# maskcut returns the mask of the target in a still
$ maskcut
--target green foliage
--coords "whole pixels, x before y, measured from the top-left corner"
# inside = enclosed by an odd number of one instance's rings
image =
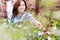
[[[38,32],[41,32],[41,30],[40,29],[36,28],[36,26],[34,24],[32,24],[30,22],[27,22],[27,23],[22,23],[24,27],[22,27],[20,28],[18,27],[18,24],[13,24],[12,26],[11,24],[8,24],[7,20],[4,21],[2,21],[2,18],[0,22],[5,22],[3,23],[5,25],[4,30],[2,29],[3,31],[2,32],[5,32],[3,33],[4,35],[5,33],[9,35],[12,40],[45,40],[48,37],[48,35],[42,35],[42,36],[38,36]],[[56,35],[50,35],[51,38],[51,40],[59,40],[59,36]],[[52,20],[52,22],[56,22]],[[27,26],[26,24],[28,24]],[[6,37],[8,37],[7,35]],[[5,23],[5,24],[4,23]],[[1,25],[1,24],[0,25]],[[8,25],[7,24],[8,24]],[[3,27],[3,26],[2,26]],[[1,28],[1,27],[0,28]],[[6,27],[6,28],[5,28]],[[1,38],[0,38],[1,39]]]
[[[54,0],[41,0],[41,4],[40,2],[41,6],[46,7],[50,7],[55,5],[54,1],[55,2]]]
[[[52,19],[51,20],[51,25],[54,26],[55,24],[57,28],[60,29],[60,21]]]
[[[8,36],[9,36],[9,37],[11,40],[44,40],[47,39],[49,37],[51,38],[51,40],[60,40],[60,32],[59,32],[60,30],[59,30],[60,29],[60,21],[59,20],[56,20],[51,17],[53,16],[53,11],[50,10],[47,10],[45,9],[46,7],[50,7],[56,5],[54,4],[54,0],[38,0],[39,3],[42,8],[44,8],[42,10],[41,16],[37,19],[43,23],[43,25],[45,24],[45,25],[49,25],[48,23],[50,22],[52,26],[51,26],[52,28],[51,29],[52,30],[50,35],[47,35],[47,34],[46,35],[42,35],[42,36],[38,35],[39,32],[45,32],[44,31],[36,27],[36,25],[30,23],[31,22],[25,19],[25,21],[17,24],[17,23],[12,23],[12,24],[10,24],[8,23],[7,19],[4,19],[4,18],[0,18],[0,35],[2,34],[2,36],[0,36],[0,40],[3,40],[3,37],[5,39],[5,37],[8,39]],[[57,29],[53,29],[53,27],[57,27]],[[32,12],[32,15],[34,16],[34,12]],[[8,35],[8,36],[5,36],[5,35]],[[59,16],[58,17],[59,18]],[[44,22],[46,22],[44,23]],[[55,15],[56,16],[56,15]],[[4,35],[4,36],[3,36]]]

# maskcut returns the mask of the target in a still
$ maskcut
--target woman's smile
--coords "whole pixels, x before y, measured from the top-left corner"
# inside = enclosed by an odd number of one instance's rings
[[[20,6],[18,8],[18,12],[23,13],[25,10],[25,5],[23,1],[21,1]]]

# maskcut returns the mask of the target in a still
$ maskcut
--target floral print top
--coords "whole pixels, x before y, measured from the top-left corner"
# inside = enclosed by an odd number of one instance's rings
[[[23,19],[27,19],[31,22],[34,22],[35,20],[30,13],[26,12],[24,12],[22,16],[19,17],[15,16],[15,17],[10,19],[10,23],[16,23],[25,21],[27,21]]]

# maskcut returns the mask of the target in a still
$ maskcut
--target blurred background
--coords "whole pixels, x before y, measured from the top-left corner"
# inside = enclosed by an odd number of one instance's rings
[[[24,27],[22,28],[17,28],[18,25],[17,24],[13,24],[12,27],[8,22],[8,17],[10,17],[12,13],[13,6],[15,2],[16,1],[18,0],[0,0],[0,40],[60,40],[60,0],[25,0],[27,4],[28,9],[26,10],[29,12],[33,15],[33,17],[43,24],[46,29],[45,31],[41,29],[35,28],[35,25],[28,23],[30,22],[26,23],[23,23]],[[8,12],[10,12],[9,14],[8,16]],[[27,25],[27,26],[26,27],[26,25]]]

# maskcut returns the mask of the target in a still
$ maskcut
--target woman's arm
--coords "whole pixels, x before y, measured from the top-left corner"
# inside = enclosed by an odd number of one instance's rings
[[[38,28],[44,30],[45,32],[46,28],[41,24],[43,23],[38,22],[40,21],[35,20],[34,23]]]
[[[43,23],[41,23],[35,19],[33,17],[30,13],[27,17],[28,17],[28,18],[31,22],[32,23],[36,25],[39,29],[46,30],[44,26],[41,24]]]

